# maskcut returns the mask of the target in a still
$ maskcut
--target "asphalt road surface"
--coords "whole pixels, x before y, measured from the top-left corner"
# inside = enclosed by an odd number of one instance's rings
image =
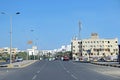
[[[39,61],[25,68],[19,69],[10,69],[0,68],[0,80],[120,80],[120,78],[118,77],[111,76],[100,73],[94,70],[95,68],[97,71],[97,66],[92,65],[94,64],[84,63],[78,63],[70,61],[61,61],[57,60],[59,61]],[[99,67],[100,69],[100,66]]]

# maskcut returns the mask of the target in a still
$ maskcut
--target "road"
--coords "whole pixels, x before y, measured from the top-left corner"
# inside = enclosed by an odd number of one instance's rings
[[[12,69],[0,68],[0,80],[120,80],[120,77],[117,77],[113,75],[112,77],[112,75],[108,75],[104,74],[97,69],[103,69],[103,67],[94,65],[93,64],[85,63],[80,63],[69,61],[39,61],[25,68],[17,69]],[[104,67],[106,69],[110,68],[108,66],[108,68]]]

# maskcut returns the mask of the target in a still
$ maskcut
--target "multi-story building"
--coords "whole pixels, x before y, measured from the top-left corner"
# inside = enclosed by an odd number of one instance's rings
[[[91,59],[98,60],[96,59],[104,58],[108,60],[113,60],[117,58],[118,52],[119,51],[118,46],[118,40],[117,38],[111,39],[100,39],[97,33],[92,33],[90,38],[86,39],[79,40],[77,39],[73,39],[71,43],[71,47],[73,55],[74,60],[75,59],[77,58],[82,59],[87,59],[85,60]]]
[[[27,49],[27,53],[30,55],[38,55],[39,51],[37,50],[37,46],[33,46],[31,49]]]
[[[0,48],[0,57],[8,57],[8,54],[10,54],[10,48],[6,47],[2,48]],[[11,54],[13,59],[15,59],[16,54],[18,53],[18,49],[16,48],[11,48]]]
[[[0,53],[3,54],[3,53],[6,54],[10,54],[10,48],[6,47],[2,48],[0,48]],[[17,48],[13,48],[12,47],[11,52],[14,56],[15,53],[16,55],[18,50]]]

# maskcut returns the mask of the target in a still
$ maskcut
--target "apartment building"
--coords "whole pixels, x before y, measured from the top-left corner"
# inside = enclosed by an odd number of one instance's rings
[[[76,38],[72,40],[71,44],[71,48],[73,55],[73,59],[78,59],[78,58],[83,60],[84,59],[89,60],[87,59],[97,60],[101,58],[105,58],[107,60],[112,60],[116,59],[119,52],[118,44],[118,40],[117,38],[111,39],[100,39],[97,33],[92,33],[90,38],[86,39],[79,40]]]
[[[10,48],[8,47],[3,47],[5,48],[0,48],[0,53],[3,54],[3,53],[6,54],[10,54]],[[13,48],[12,47],[11,52],[13,55],[16,54],[17,54],[18,50],[17,48]]]
[[[38,55],[39,51],[38,52],[37,46],[32,46],[32,48],[31,49],[27,49],[27,53],[30,55]]]

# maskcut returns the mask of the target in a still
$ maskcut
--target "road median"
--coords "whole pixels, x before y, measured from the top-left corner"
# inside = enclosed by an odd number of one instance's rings
[[[26,61],[12,63],[11,64],[7,64],[7,68],[23,68],[28,66],[36,62],[38,60],[24,60]]]

